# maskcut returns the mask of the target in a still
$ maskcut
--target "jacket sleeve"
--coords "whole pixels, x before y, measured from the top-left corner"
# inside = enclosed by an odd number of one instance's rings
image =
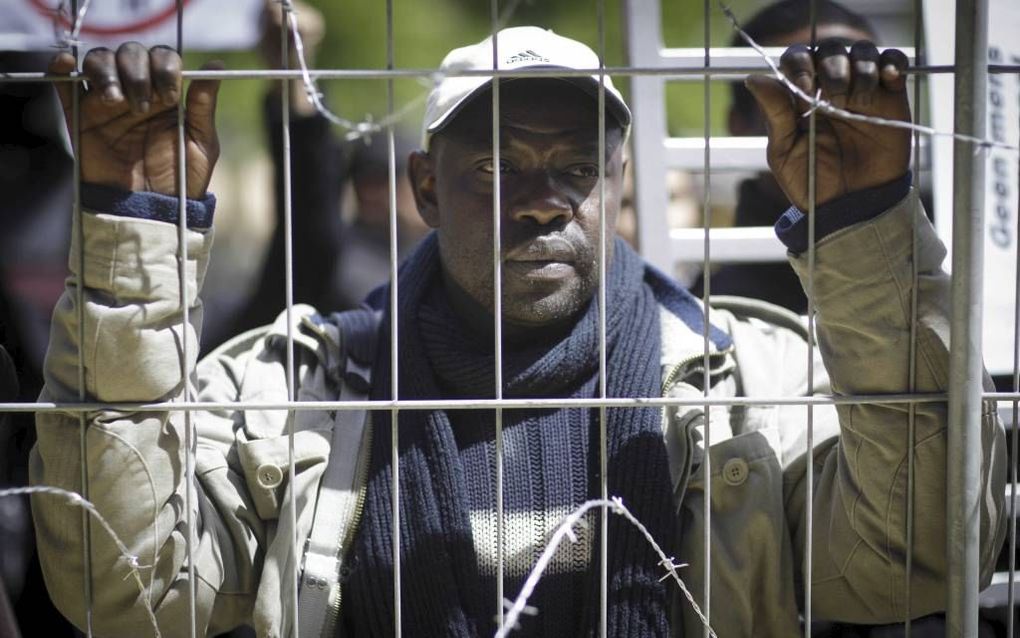
[[[82,629],[87,621],[83,579],[91,572],[92,624],[96,635],[136,636],[153,635],[146,605],[154,610],[164,636],[188,635],[190,627],[185,477],[186,413],[179,411],[113,408],[86,412],[83,456],[79,414],[73,411],[43,412],[37,416],[38,441],[30,459],[30,480],[35,486],[49,485],[81,493],[84,473],[88,497],[140,564],[142,591],[105,528],[91,520],[90,570],[84,565],[82,512],[55,495],[34,494],[32,504],[41,563],[47,586],[59,610]],[[84,357],[85,401],[124,403],[168,401],[182,399],[182,340],[189,343],[187,369],[194,371],[203,309],[197,295],[205,270],[213,232],[189,231],[187,264],[189,324],[181,326],[176,226],[162,222],[84,212],[84,273],[78,272],[78,255],[72,251],[67,287],[55,310],[45,369],[44,402],[78,402],[78,349]],[[231,456],[237,412],[195,412],[197,494],[190,504],[198,535],[190,553],[194,558],[198,635],[219,633],[246,620],[253,604],[263,529]],[[203,400],[235,400],[240,364],[225,355],[196,382]],[[77,297],[79,282],[83,282],[84,324],[80,343]]]
[[[908,393],[909,388],[911,325],[912,259],[917,259],[916,392],[945,393],[948,383],[949,322],[949,277],[940,267],[946,253],[913,193],[876,218],[841,230],[818,242],[813,282],[819,350],[835,395]],[[816,617],[858,623],[901,622],[907,613],[906,584],[909,408],[906,404],[852,404],[836,406],[841,432],[838,444],[820,446],[814,452],[813,609]],[[913,538],[910,614],[915,617],[946,609],[946,441],[948,408],[944,402],[915,403]],[[980,557],[982,583],[988,583],[1004,536],[1005,436],[993,403],[983,407],[980,434],[983,446]],[[804,514],[806,494],[805,463],[788,471],[786,494],[788,520],[798,557],[803,555],[807,532]],[[790,258],[806,289],[808,285],[807,254]],[[913,221],[917,226],[917,255],[912,255]]]

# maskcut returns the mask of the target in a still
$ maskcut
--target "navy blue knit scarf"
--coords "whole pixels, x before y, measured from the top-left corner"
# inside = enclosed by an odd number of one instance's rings
[[[444,411],[401,411],[399,425],[402,616],[404,630],[416,636],[477,636],[491,634],[496,608],[480,581],[467,503],[468,491],[451,415]],[[437,241],[430,235],[402,267],[399,278],[400,397],[406,399],[493,396],[493,355],[455,321],[436,321],[435,308],[443,308]],[[661,393],[659,303],[665,295],[686,301],[681,290],[650,268],[624,243],[618,240],[607,281],[607,318],[608,396],[613,397],[655,397]],[[344,624],[354,636],[393,636],[392,485],[390,415],[379,411],[373,431],[372,461],[362,521],[350,555],[343,610]],[[669,553],[678,546],[678,528],[671,502],[668,465],[661,435],[661,411],[655,408],[607,409],[609,492],[625,502]],[[657,557],[640,533],[620,516],[609,520],[609,636],[668,636],[668,592]],[[504,397],[560,396],[589,397],[597,395],[598,343],[598,310],[593,302],[571,331],[559,341],[534,347],[504,348]],[[581,615],[575,626],[580,634],[595,633],[598,605],[598,553],[589,559]],[[388,336],[391,317],[386,312],[381,329],[381,343],[376,356],[373,399],[389,399],[390,378]],[[504,415],[506,427],[518,421],[568,419],[567,413],[587,413],[581,427],[597,427],[599,410],[517,411]],[[582,490],[593,494],[599,484],[594,435],[589,449],[564,451],[580,455],[592,474]],[[475,411],[481,427],[491,431],[492,414]],[[559,613],[532,599],[542,615]],[[426,347],[446,340],[450,348]],[[513,599],[518,590],[507,589],[506,596]],[[447,359],[433,360],[445,351]]]

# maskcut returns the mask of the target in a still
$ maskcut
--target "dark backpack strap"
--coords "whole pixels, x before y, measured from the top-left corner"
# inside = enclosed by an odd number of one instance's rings
[[[378,340],[378,333],[381,322],[381,312],[366,308],[358,309],[331,314],[328,320],[338,327],[341,338],[341,352],[348,358],[353,360],[358,366],[345,366],[344,383],[352,385],[354,390],[365,395],[370,393],[370,377],[356,372],[358,368],[370,370],[374,362]]]
[[[332,313],[326,320],[338,327],[343,338],[342,347],[347,354],[363,365],[370,365],[374,359],[378,340],[378,331],[382,318],[381,312],[367,308],[359,308],[354,310]]]

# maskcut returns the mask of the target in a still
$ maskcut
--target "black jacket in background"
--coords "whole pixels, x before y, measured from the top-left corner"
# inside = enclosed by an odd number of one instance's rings
[[[711,274],[711,295],[734,295],[761,299],[781,306],[803,315],[807,310],[807,300],[800,281],[790,265],[785,260],[781,262],[729,264],[722,266]],[[763,192],[756,180],[748,179],[740,183],[734,224],[739,227],[772,226],[789,207],[789,202],[777,201]],[[704,293],[703,273],[691,288],[691,292],[699,297]]]

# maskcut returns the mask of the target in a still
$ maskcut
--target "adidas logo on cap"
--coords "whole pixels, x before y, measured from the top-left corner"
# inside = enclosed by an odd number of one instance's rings
[[[505,64],[510,65],[518,64],[524,62],[531,62],[548,63],[549,59],[529,49],[517,53],[509,57],[505,62]]]

